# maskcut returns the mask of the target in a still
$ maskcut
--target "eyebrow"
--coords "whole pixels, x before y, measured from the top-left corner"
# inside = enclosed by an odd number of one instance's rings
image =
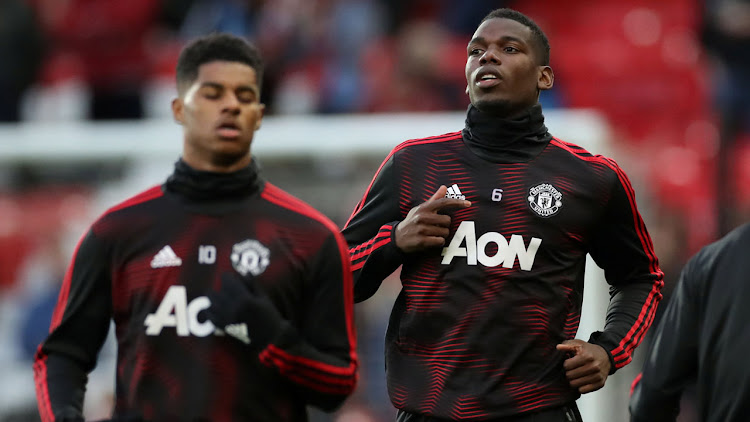
[[[201,88],[205,87],[219,89],[217,90],[222,90],[226,88],[225,86],[219,83],[215,82],[208,81],[201,84]],[[242,85],[238,87],[237,86],[236,90],[243,91],[250,91],[257,95],[258,94],[258,90],[249,85]]]
[[[526,46],[527,42],[517,37],[507,35],[501,37],[500,40],[502,42],[514,41],[522,44]],[[487,40],[483,37],[476,37],[472,39],[471,39],[467,46],[467,47],[471,45],[476,43],[483,44],[487,44]]]

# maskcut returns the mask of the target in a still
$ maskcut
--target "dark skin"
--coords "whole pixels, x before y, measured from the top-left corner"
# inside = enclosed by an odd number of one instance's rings
[[[442,184],[431,198],[422,204],[411,209],[403,221],[397,225],[395,234],[396,244],[403,252],[408,253],[418,252],[425,249],[443,247],[449,234],[451,219],[449,215],[440,214],[439,211],[469,207],[472,202],[453,198],[445,198],[447,187]]]
[[[250,148],[255,133],[260,127],[265,107],[260,101],[260,87],[256,72],[252,67],[240,62],[214,61],[200,65],[196,80],[178,87],[178,97],[171,103],[175,120],[183,126],[183,160],[194,169],[215,172],[233,172],[249,165],[251,158]]]
[[[516,21],[502,18],[488,19],[480,25],[468,45],[466,66],[467,92],[473,106],[483,112],[493,114],[503,118],[512,118],[520,115],[538,102],[540,92],[553,87],[554,75],[550,66],[542,65],[540,48],[534,41],[531,29]],[[396,244],[405,254],[444,246],[449,235],[451,217],[439,211],[465,208],[472,205],[469,201],[445,198],[447,187],[441,186],[430,199],[410,210],[405,219],[398,224],[395,235]],[[556,346],[557,350],[566,353],[568,357],[563,364],[570,385],[582,394],[598,390],[604,386],[611,367],[608,353],[600,346],[577,339],[564,341]]]
[[[511,19],[495,18],[483,22],[477,29],[467,46],[467,60],[465,68],[468,95],[473,106],[483,112],[506,118],[516,117],[538,102],[540,92],[552,88],[554,81],[554,75],[550,66],[540,65],[542,60],[538,45],[534,42],[531,29]]]

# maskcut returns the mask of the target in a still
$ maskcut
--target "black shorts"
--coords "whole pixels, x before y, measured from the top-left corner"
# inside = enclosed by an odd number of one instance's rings
[[[575,402],[571,404],[544,410],[490,420],[489,422],[582,422],[582,418]],[[444,419],[415,414],[399,410],[397,416],[396,422],[450,422],[450,419]]]

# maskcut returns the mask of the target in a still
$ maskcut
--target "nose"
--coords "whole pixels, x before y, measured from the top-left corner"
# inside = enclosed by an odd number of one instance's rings
[[[499,56],[494,48],[487,48],[484,52],[480,58],[480,64],[492,63],[495,64],[499,63]]]
[[[238,114],[240,111],[240,102],[236,95],[232,93],[228,93],[228,94],[224,96],[224,100],[222,106],[222,110],[234,114]]]

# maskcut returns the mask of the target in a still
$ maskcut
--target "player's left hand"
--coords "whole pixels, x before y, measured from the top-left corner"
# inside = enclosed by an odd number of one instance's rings
[[[556,346],[557,350],[565,352],[572,355],[563,362],[567,377],[571,386],[583,394],[595,391],[603,387],[609,374],[611,365],[608,353],[601,346],[583,341],[579,339],[567,340]]]
[[[211,305],[205,312],[207,317],[212,323],[226,334],[235,338],[246,344],[252,343],[261,349],[266,347],[278,334],[282,329],[286,322],[269,297],[263,291],[251,274],[242,276],[232,270],[221,275],[221,285],[219,289],[208,294]]]

